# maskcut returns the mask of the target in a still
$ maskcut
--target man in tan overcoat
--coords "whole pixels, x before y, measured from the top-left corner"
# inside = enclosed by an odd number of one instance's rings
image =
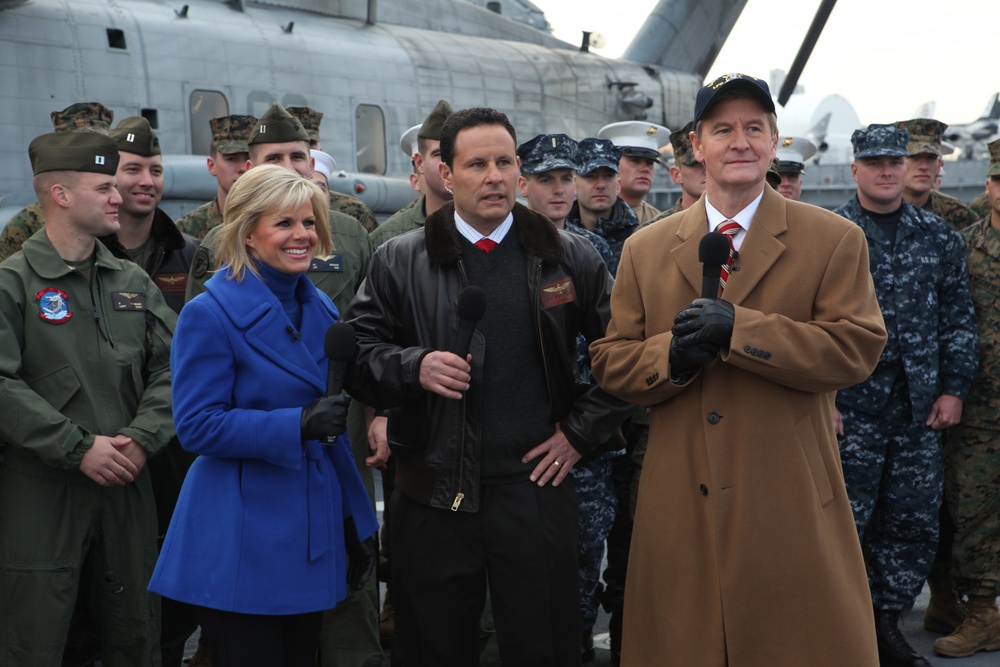
[[[786,200],[764,183],[778,140],[774,105],[765,82],[743,75],[727,75],[702,88],[696,100],[693,148],[707,170],[707,192],[689,210],[637,232],[625,245],[612,298],[612,319],[605,337],[591,345],[594,376],[605,390],[626,400],[651,407],[650,439],[640,483],[625,602],[622,666],[773,667],[783,665],[874,667],[878,665],[872,609],[862,555],[841,469],[833,421],[833,393],[869,376],[887,338],[869,273],[866,239],[850,222],[816,207]],[[699,247],[703,235],[725,224],[730,233],[730,260],[720,298],[698,299],[703,289]]]

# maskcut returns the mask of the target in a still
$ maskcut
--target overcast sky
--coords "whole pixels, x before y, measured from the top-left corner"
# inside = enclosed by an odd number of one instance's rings
[[[1000,89],[998,36],[1000,32],[1000,0],[949,0],[945,2],[916,2],[912,0],[838,0],[799,82],[809,94],[840,94],[850,102],[863,123],[888,122],[913,117],[915,110],[926,102],[936,102],[934,117],[947,123],[969,123],[980,115],[992,94]],[[723,73],[742,72],[768,79],[771,69],[789,69],[818,7],[819,0],[748,0],[729,38],[709,74],[709,80]],[[582,29],[602,32],[608,41],[605,47],[595,52],[615,58],[626,48],[657,0],[613,0],[609,2],[582,2],[578,0],[533,0],[545,13],[557,37],[577,45]],[[913,8],[926,5],[939,8],[937,16]]]

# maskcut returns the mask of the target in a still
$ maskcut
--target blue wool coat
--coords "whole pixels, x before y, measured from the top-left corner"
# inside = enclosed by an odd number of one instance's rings
[[[302,275],[295,292],[302,306],[301,333],[295,331],[275,294],[249,271],[242,283],[225,279],[225,268],[206,283],[207,291],[184,306],[178,322],[171,353],[174,419],[182,446],[199,455],[188,472],[149,587],[165,597],[209,608],[242,613],[280,615],[332,609],[346,594],[346,560],[342,519],[353,516],[361,540],[377,530],[377,519],[352,458],[349,441],[342,435],[332,447],[300,439],[301,408],[326,393],[327,362],[323,350],[324,333],[339,316],[334,304]]]

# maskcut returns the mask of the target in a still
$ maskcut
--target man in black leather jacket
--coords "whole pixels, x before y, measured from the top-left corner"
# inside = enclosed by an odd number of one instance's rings
[[[442,175],[455,200],[427,218],[425,228],[387,241],[375,254],[367,279],[344,317],[358,332],[358,351],[350,389],[357,398],[388,411],[388,439],[397,462],[396,491],[392,501],[393,584],[398,651],[403,665],[478,663],[477,628],[488,577],[501,657],[504,664],[577,665],[581,655],[576,559],[576,497],[566,473],[581,457],[621,442],[618,427],[631,411],[628,405],[577,379],[576,332],[590,340],[603,335],[608,321],[612,278],[588,241],[555,228],[547,219],[514,202],[519,165],[514,131],[505,115],[490,109],[469,109],[453,113],[441,131]],[[455,306],[466,285],[479,285],[487,295],[486,314],[478,321],[466,359],[453,353],[460,321]]]

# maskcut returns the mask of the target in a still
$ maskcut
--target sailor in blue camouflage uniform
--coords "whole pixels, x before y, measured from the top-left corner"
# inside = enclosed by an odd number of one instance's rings
[[[911,608],[929,571],[938,542],[938,511],[942,498],[942,433],[960,421],[963,401],[976,374],[978,361],[977,334],[969,288],[964,241],[945,221],[903,200],[907,130],[890,125],[871,125],[851,136],[856,158],[851,169],[859,188],[856,197],[835,211],[859,225],[867,236],[872,276],[889,337],[876,369],[866,381],[837,393],[836,401],[843,472],[867,562],[881,666],[929,666],[928,662],[912,650],[899,630],[900,613]]]
[[[517,147],[517,154],[521,161],[520,193],[528,202],[529,207],[549,217],[557,227],[566,229],[590,241],[598,251],[613,276],[617,269],[617,260],[608,243],[600,236],[567,219],[576,195],[574,176],[578,163],[579,144],[566,134],[540,134]]]
[[[606,240],[616,258],[620,257],[624,243],[639,227],[638,219],[629,205],[618,196],[619,168],[618,164],[623,151],[607,139],[586,138],[578,143],[578,167],[576,173],[577,200],[567,216],[568,221],[600,236]]]
[[[631,207],[617,195],[617,189],[610,186],[617,181],[622,149],[606,139],[586,138],[579,143],[577,178],[577,203],[569,215],[570,220],[601,236],[609,243],[617,264],[625,242],[639,227],[639,222]],[[625,584],[632,530],[632,520],[629,510],[633,482],[639,468],[630,456],[638,444],[644,442],[648,434],[648,411],[637,407],[632,419],[623,426],[627,446],[626,455],[614,456],[611,461],[613,486],[615,490],[617,511],[607,543],[607,566],[603,574],[604,590],[598,594],[602,605],[610,615],[609,628],[612,666],[617,666],[620,660]]]
[[[616,510],[616,500],[611,474],[611,458],[623,452],[604,453],[579,461],[570,471],[579,501],[578,553],[580,603],[582,625],[581,662],[590,662],[595,656],[592,631],[598,615],[598,596],[600,592],[600,572],[605,542],[611,530]],[[541,134],[519,146],[516,152],[521,161],[520,194],[527,199],[529,208],[549,217],[557,227],[564,228],[589,240],[598,251],[611,273],[617,270],[617,260],[604,239],[580,226],[567,222],[566,217],[574,201],[575,191],[574,173],[578,166],[578,143],[565,134]],[[582,380],[590,382],[590,358],[586,339],[578,333],[578,366]]]

